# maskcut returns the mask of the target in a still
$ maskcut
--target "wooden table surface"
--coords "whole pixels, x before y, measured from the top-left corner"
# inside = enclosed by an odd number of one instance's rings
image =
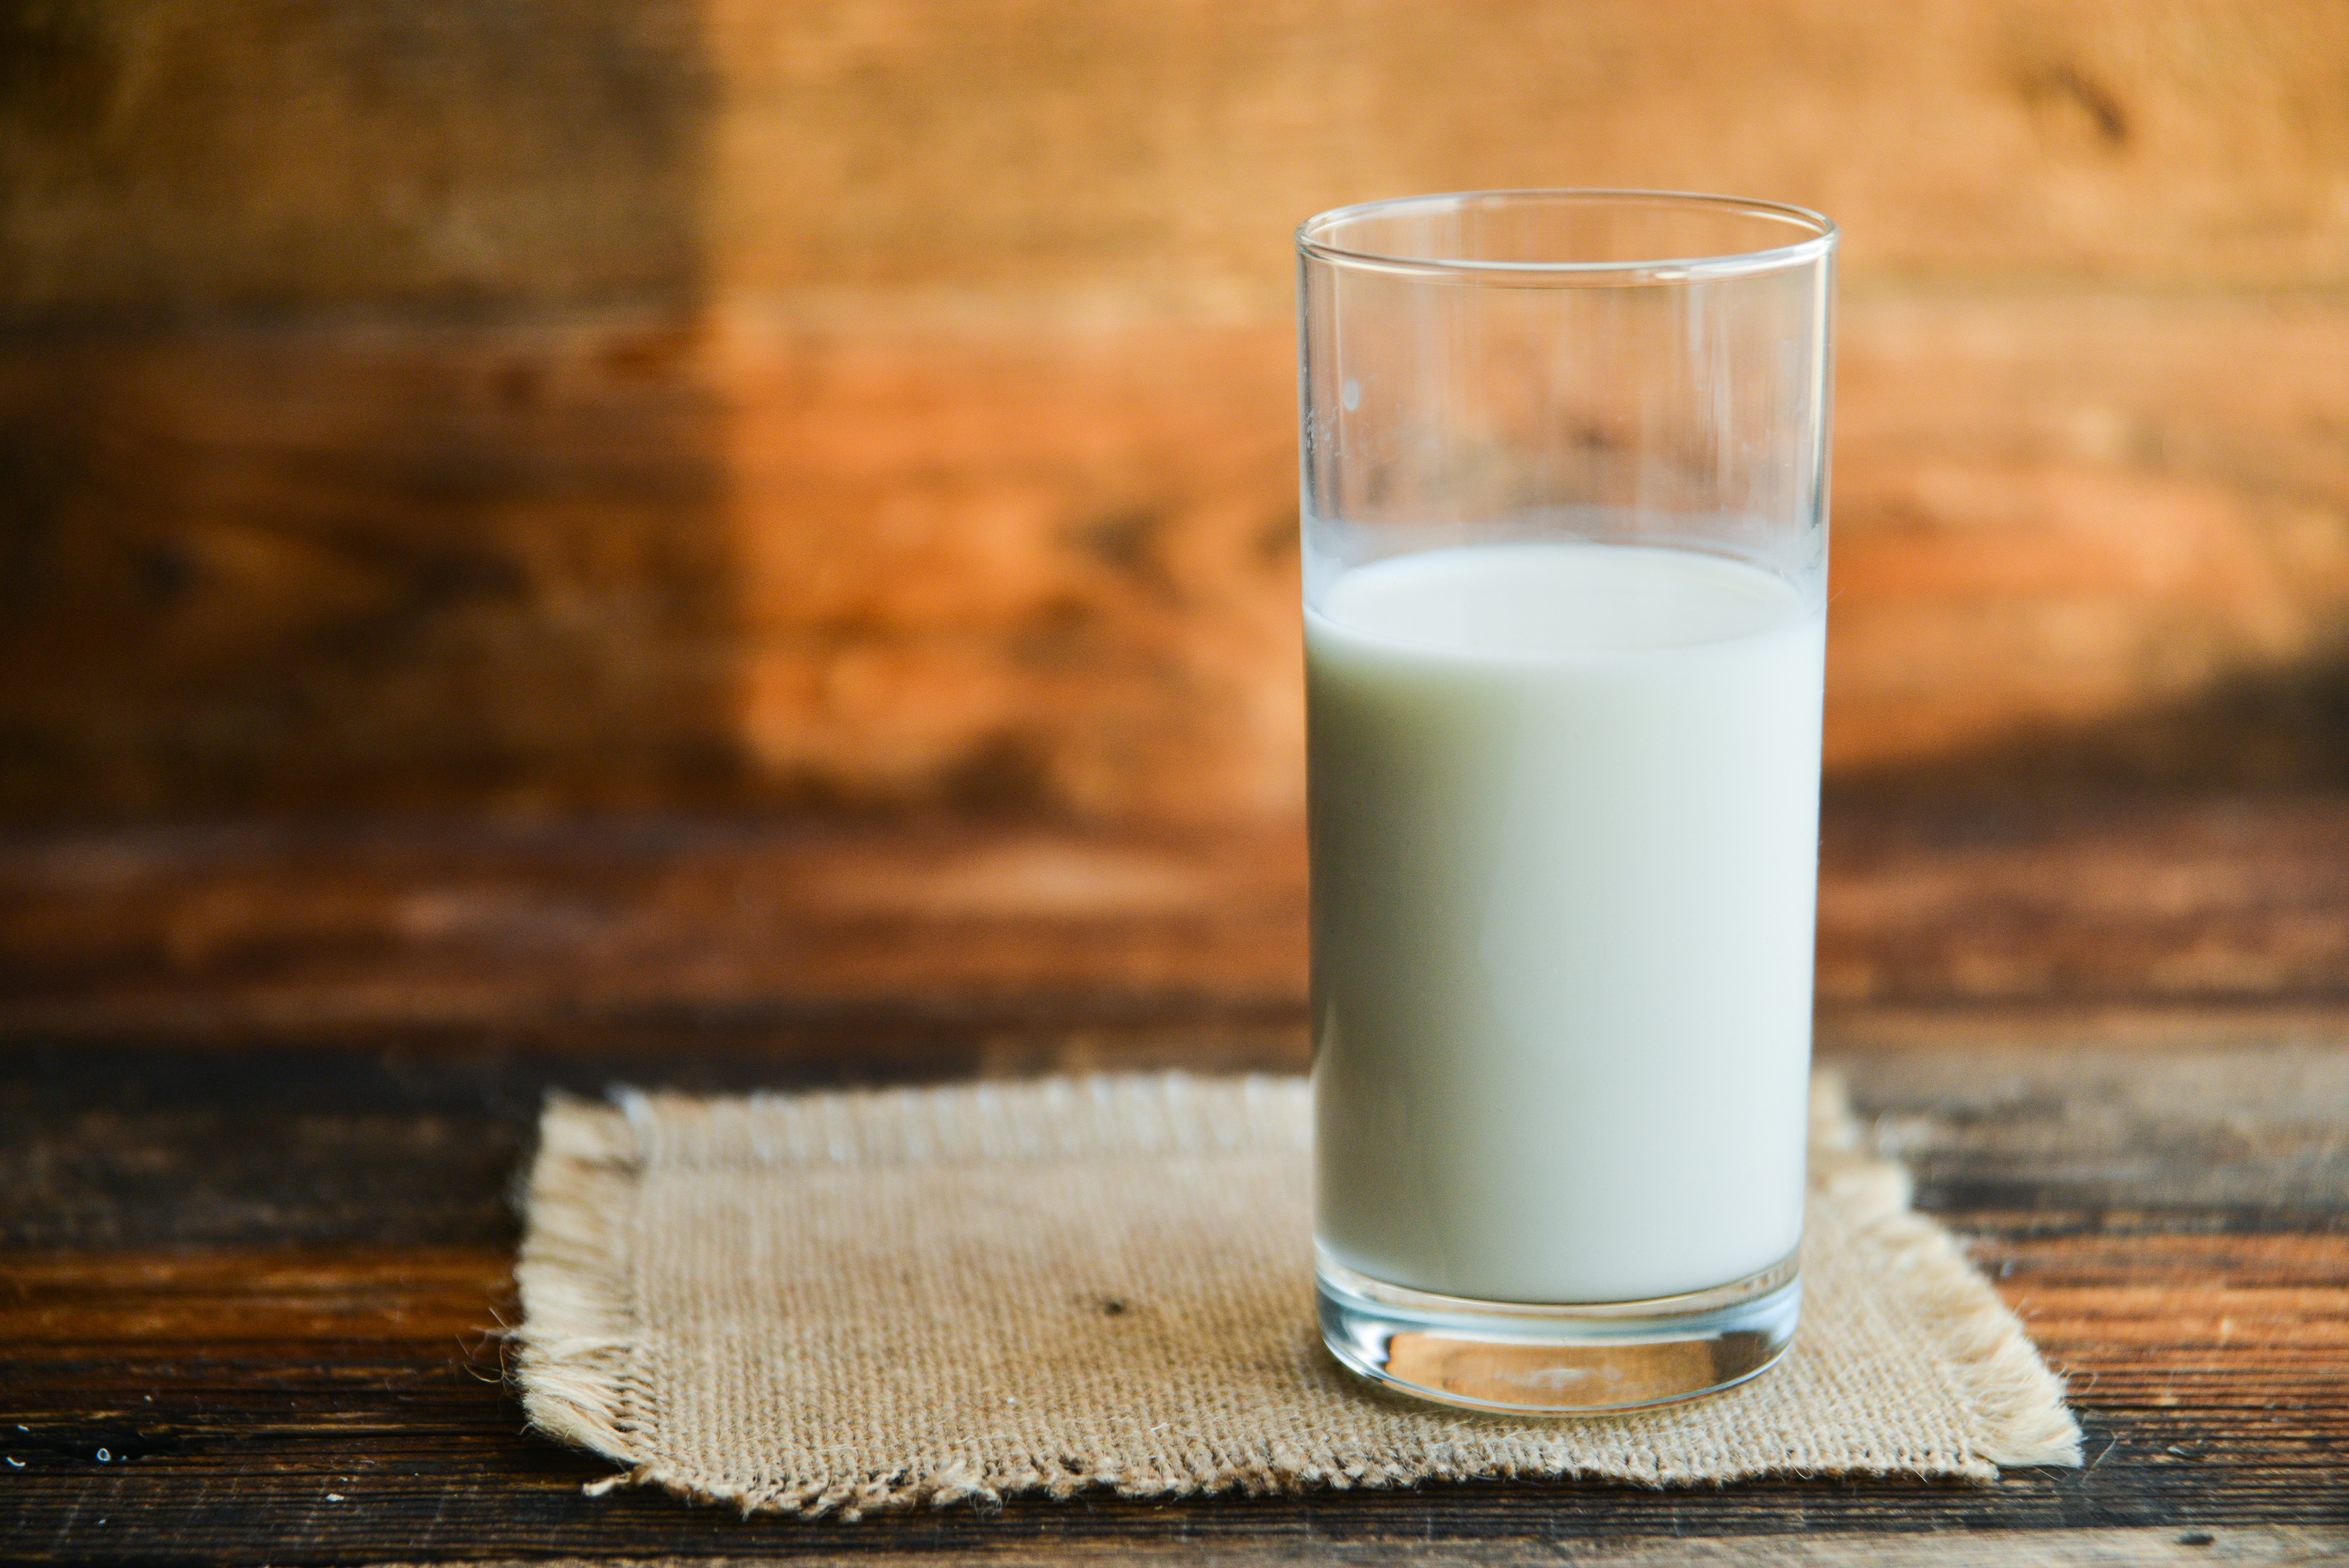
[[[2027,1563],[2304,1562],[2349,1556],[2349,799],[2245,796],[1968,807],[1845,804],[1829,811],[1823,867],[1820,1050],[1847,1072],[1878,1147],[1911,1164],[1921,1203],[1960,1231],[2070,1385],[2087,1438],[2085,1469],[2015,1471],[1988,1487],[1811,1478],[1682,1491],[1526,1483],[1143,1504],[1103,1497],[833,1522],[742,1518],[643,1491],[583,1496],[603,1464],[529,1435],[502,1376],[497,1325],[512,1315],[511,1189],[543,1094],[626,1082],[715,1089],[1153,1065],[1295,1069],[1304,1063],[1302,852],[1293,835],[1201,843],[1034,828],[654,821],[543,827],[312,824],[46,834],[0,846],[0,1559],[114,1563],[693,1558],[1513,1562]]]

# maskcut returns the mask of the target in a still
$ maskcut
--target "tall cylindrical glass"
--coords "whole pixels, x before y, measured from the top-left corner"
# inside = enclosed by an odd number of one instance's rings
[[[1557,1411],[1622,1408],[1687,1397],[1751,1377],[1784,1353],[1798,1315],[1812,986],[1825,605],[1833,225],[1811,212],[1767,203],[1666,192],[1494,192],[1392,201],[1323,213],[1299,229],[1304,572],[1312,848],[1317,1256],[1322,1328],[1333,1353],[1358,1372],[1419,1395],[1479,1408]]]

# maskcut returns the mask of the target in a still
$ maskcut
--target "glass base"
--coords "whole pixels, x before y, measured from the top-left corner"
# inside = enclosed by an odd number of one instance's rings
[[[1348,1368],[1382,1386],[1438,1403],[1491,1412],[1564,1414],[1627,1410],[1685,1400],[1733,1386],[1762,1373],[1781,1358],[1792,1341],[1799,1316],[1800,1282],[1795,1256],[1737,1282],[1702,1293],[1630,1303],[1547,1306],[1464,1300],[1385,1285],[1344,1267],[1316,1249],[1319,1324],[1330,1350]]]

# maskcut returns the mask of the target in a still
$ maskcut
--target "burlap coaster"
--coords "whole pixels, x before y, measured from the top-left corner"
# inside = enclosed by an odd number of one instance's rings
[[[1909,1210],[1906,1172],[1860,1154],[1838,1093],[1823,1085],[1815,1126],[1803,1329],[1785,1363],[1751,1385],[1703,1401],[1628,1416],[1521,1419],[1467,1415],[1374,1394],[1336,1366],[1318,1342],[1310,1297],[1307,1090],[1295,1079],[1205,1080],[1170,1075],[718,1101],[622,1093],[615,1108],[558,1102],[544,1114],[521,1262],[520,1385],[535,1425],[628,1467],[617,1477],[744,1508],[813,1514],[1100,1487],[1135,1496],[1409,1483],[1428,1479],[1570,1476],[1661,1484],[1853,1471],[1990,1479],[1999,1465],[2077,1464],[2078,1432],[2023,1328],[1938,1226]]]

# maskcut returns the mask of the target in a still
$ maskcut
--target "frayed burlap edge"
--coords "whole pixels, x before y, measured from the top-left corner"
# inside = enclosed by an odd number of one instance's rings
[[[1134,1498],[1398,1487],[1426,1480],[1566,1479],[1578,1473],[1571,1465],[1504,1465],[1437,1449],[1330,1467],[1271,1444],[1257,1462],[1205,1471],[1156,1467],[1081,1475],[1031,1467],[985,1476],[960,1466],[766,1493],[668,1472],[650,1463],[634,1439],[648,1393],[637,1373],[628,1235],[644,1156],[637,1130],[625,1111],[558,1096],[550,1098],[528,1184],[528,1233],[515,1270],[524,1320],[512,1334],[523,1407],[532,1425],[552,1438],[605,1456],[626,1469],[583,1489],[597,1496],[623,1485],[651,1484],[694,1501],[764,1512],[854,1519],[864,1513],[1041,1494],[1061,1498],[1096,1489]],[[1994,1480],[1999,1467],[2080,1466],[2082,1433],[2065,1406],[2064,1381],[2048,1368],[2021,1324],[1945,1229],[1910,1210],[1911,1186],[1905,1168],[1866,1153],[1839,1075],[1824,1069],[1813,1079],[1812,1184],[1904,1285],[1903,1305],[1949,1348],[1957,1398],[1969,1416],[1967,1477]],[[615,1096],[641,1107],[640,1096]]]
[[[1902,1303],[1949,1348],[1956,1395],[1970,1417],[1970,1447],[1987,1464],[1983,1479],[1994,1479],[1995,1467],[2080,1466],[2082,1433],[2066,1405],[2064,1381],[2047,1366],[2019,1319],[1966,1256],[1959,1241],[1934,1220],[1911,1210],[1911,1179],[1904,1166],[1867,1153],[1840,1073],[1820,1068],[1814,1075],[1810,1154],[1812,1184],[1882,1259],[1886,1271],[1907,1277]]]
[[[516,1349],[515,1379],[530,1424],[556,1439],[596,1452],[630,1468],[628,1473],[590,1484],[595,1496],[624,1482],[647,1480],[634,1442],[634,1412],[640,1401],[629,1234],[642,1165],[637,1137],[623,1113],[564,1096],[554,1096],[541,1118],[541,1143],[528,1181],[526,1239],[514,1270],[523,1320],[507,1337]]]

